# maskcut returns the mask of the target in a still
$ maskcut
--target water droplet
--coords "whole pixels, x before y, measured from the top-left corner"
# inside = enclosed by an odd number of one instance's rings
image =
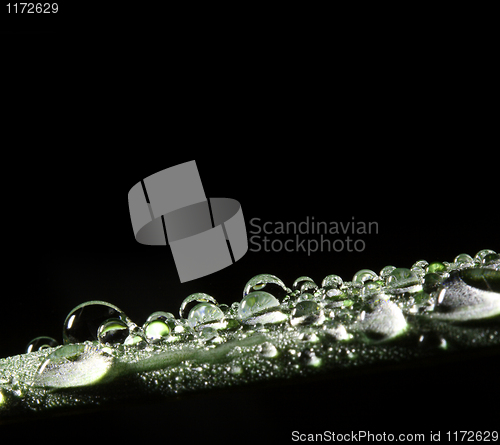
[[[99,342],[113,344],[117,343],[122,344],[126,340],[129,335],[129,329],[128,325],[124,322],[118,319],[109,319],[100,325],[98,332],[98,338]]]
[[[295,280],[293,284],[293,288],[300,291],[302,293],[311,289],[315,289],[318,287],[313,280],[309,277],[305,276],[301,276]]]
[[[395,268],[396,270],[396,267],[391,265],[387,265],[389,266],[385,266],[380,272],[380,276],[382,279],[386,279]]]
[[[459,255],[455,257],[454,261],[455,265],[462,267],[469,267],[473,265],[474,264],[474,260],[470,255],[463,253],[465,254],[459,254]]]
[[[262,291],[257,291],[250,293],[243,298],[238,309],[238,314],[240,318],[244,319],[256,314],[262,311],[270,308],[275,307],[280,305],[279,301],[272,295],[266,292]]]
[[[218,321],[223,319],[224,315],[222,311],[218,307],[213,304],[209,303],[199,303],[189,312],[187,320],[189,325],[193,328],[198,325]]]
[[[264,342],[259,346],[258,350],[260,355],[267,358],[272,358],[277,356],[278,352],[276,348],[272,343],[268,342]]]
[[[353,277],[353,283],[358,283],[363,284],[367,281],[374,281],[378,279],[378,275],[373,271],[368,269],[363,269],[356,272],[356,273]]]
[[[480,251],[475,255],[475,259],[477,259],[479,263],[482,263],[484,258],[488,255],[491,254],[495,254],[496,252],[490,249],[484,249]]]
[[[253,291],[257,291],[262,289],[268,285],[271,284],[277,285],[279,290],[280,289],[286,293],[291,292],[279,278],[273,275],[267,274],[261,274],[255,276],[248,281],[245,286],[243,293],[243,297],[244,297]]]
[[[210,340],[216,340],[214,339],[222,340],[218,335],[218,331],[211,326],[205,326],[200,330],[197,337],[205,341]]]
[[[278,323],[287,319],[287,316],[278,309],[280,305],[279,301],[272,295],[263,291],[255,291],[257,292],[252,292],[243,298],[238,309],[238,316],[244,324],[254,325],[259,324]]]
[[[432,317],[441,319],[460,320],[473,320],[492,317],[496,316],[500,314],[500,272],[493,269],[479,268],[471,268],[453,271],[440,287],[436,306]]]
[[[423,286],[423,290],[425,290],[425,292],[429,293],[436,290],[444,279],[441,276],[436,273],[427,273],[424,277]]]
[[[313,301],[301,301],[296,305],[294,311],[293,309],[292,315],[295,317],[302,317],[306,316],[311,315],[318,312],[321,308],[319,304],[317,302]]]
[[[362,311],[360,319],[360,328],[371,340],[386,340],[394,337],[400,334],[406,329],[407,323],[401,309],[394,303],[385,299],[385,297],[389,298],[389,296],[385,296],[384,298],[380,298],[374,307],[372,312]]]
[[[415,292],[422,290],[422,286],[419,279],[418,275],[409,269],[405,268],[395,268],[389,275],[387,279],[387,285],[390,289],[392,293]]]
[[[180,318],[186,318],[186,308],[190,303],[195,302],[210,302],[216,305],[218,304],[216,300],[211,296],[207,294],[203,293],[194,293],[185,298],[181,304],[179,311]]]
[[[426,270],[428,274],[429,273],[438,273],[445,272],[446,270],[446,265],[441,262],[434,262],[430,264],[429,265]]]
[[[336,289],[332,288],[334,289],[329,289],[326,293],[326,297],[331,298],[340,297],[344,295],[344,294],[340,289]]]
[[[325,288],[333,289],[335,288],[339,288],[343,285],[343,281],[341,277],[337,275],[328,275],[323,279],[322,283],[322,287]]]
[[[230,365],[229,372],[234,375],[239,375],[243,373],[243,369],[240,365],[236,364]]]
[[[411,269],[418,268],[424,269],[425,270],[429,264],[426,260],[419,260],[412,265]]]
[[[40,366],[35,376],[34,386],[62,388],[91,385],[103,379],[108,373],[112,365],[113,361],[112,357],[93,345],[77,344],[69,344],[61,347],[52,352]]]
[[[296,304],[295,308],[292,311],[292,317],[289,323],[293,326],[302,325],[312,325],[310,324],[320,325],[324,322],[325,316],[321,306],[317,301],[313,300],[305,300]]]
[[[51,347],[55,347],[59,345],[59,343],[54,338],[45,336],[41,336],[35,338],[29,342],[26,349],[26,353],[34,352],[40,350]]]
[[[379,293],[381,290],[382,285],[381,283],[377,281],[375,282],[371,281],[367,281],[361,290],[361,294],[365,297]]]
[[[64,344],[73,343],[81,343],[88,340],[92,341],[97,340],[98,330],[102,323],[109,319],[117,319],[131,325],[132,323],[123,312],[117,307],[109,303],[102,301],[89,301],[76,306],[68,315],[64,323],[63,330],[63,340]]]
[[[166,337],[168,337],[172,329],[175,328],[175,323],[173,314],[168,312],[158,311],[150,315],[143,326],[143,330],[146,337],[150,339],[157,340]]]
[[[138,328],[133,330],[125,340],[123,343],[125,345],[139,345],[143,347],[147,345],[146,339],[144,334],[141,329]]]
[[[320,366],[322,362],[321,358],[317,357],[316,352],[315,354],[314,350],[310,350],[306,349],[300,353],[300,361],[306,365],[309,366],[315,367],[319,367]]]
[[[459,275],[462,280],[469,285],[482,290],[492,292],[500,293],[500,272],[492,269],[482,268],[474,268],[461,271]]]
[[[490,253],[483,258],[483,264],[486,265],[500,265],[500,254],[492,253]]]
[[[347,340],[351,338],[351,335],[347,333],[345,326],[341,324],[336,324],[338,325],[329,326],[324,328],[325,333],[326,333],[332,336],[337,340]]]

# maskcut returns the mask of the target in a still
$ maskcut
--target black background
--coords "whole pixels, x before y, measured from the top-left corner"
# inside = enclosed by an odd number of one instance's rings
[[[372,71],[336,65],[336,75],[317,60],[308,65],[315,74],[306,80],[294,75],[298,62],[291,59],[276,73],[248,47],[250,54],[234,51],[220,59],[188,53],[193,68],[173,59],[170,46],[147,52],[148,38],[135,46],[116,40],[76,40],[50,57],[28,58],[30,70],[15,73],[20,86],[9,105],[3,183],[4,285],[1,323],[0,357],[22,353],[31,338],[45,334],[61,340],[62,323],[70,309],[87,300],[108,300],[141,325],[152,311],[163,310],[177,314],[182,299],[194,292],[206,292],[225,304],[240,300],[245,282],[258,273],[276,274],[290,287],[297,276],[308,275],[319,284],[326,275],[337,274],[349,281],[357,270],[367,267],[377,272],[387,264],[409,268],[416,260],[451,261],[459,253],[475,254],[484,247],[499,251],[496,140],[488,90],[477,84],[471,93],[460,90],[459,80],[407,64],[415,77],[405,77],[408,71],[392,72],[383,81]],[[288,440],[293,429],[305,432],[360,430],[417,432],[473,428],[472,419],[490,430],[487,405],[498,397],[497,361],[465,359],[451,366],[386,372],[374,369],[369,374],[324,382],[203,396],[31,423],[50,427],[92,425],[93,431],[108,430],[127,419],[126,434],[203,438],[259,439],[265,430],[270,438]],[[363,237],[367,248],[362,252],[274,253],[248,252],[238,263],[211,275],[181,285],[169,247],[142,246],[134,240],[126,195],[134,184],[157,171],[195,159],[208,197],[227,197],[239,200],[248,227],[252,217],[267,221],[302,221],[313,215],[316,221],[376,221],[380,232]]]

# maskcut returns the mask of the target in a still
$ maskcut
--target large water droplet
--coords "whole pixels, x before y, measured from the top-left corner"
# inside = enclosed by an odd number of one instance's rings
[[[196,293],[192,294],[185,298],[181,304],[179,311],[180,318],[186,318],[186,312],[187,314],[186,308],[190,303],[197,302],[210,302],[216,305],[218,304],[215,298],[205,293]]]
[[[97,340],[99,326],[109,319],[118,319],[127,324],[131,324],[131,322],[124,313],[116,306],[103,301],[89,301],[76,306],[68,315],[64,323],[63,330],[63,340],[64,344],[73,343],[81,343],[88,340]]]
[[[473,268],[453,271],[438,290],[437,303],[432,317],[443,319],[460,320],[464,321],[493,317],[500,315],[500,272],[492,269],[480,268]]]
[[[500,254],[494,253],[490,253],[484,257],[482,262],[484,265],[491,266],[496,266],[498,271],[498,269],[500,265]]]
[[[475,255],[475,259],[478,260],[479,263],[482,263],[484,259],[487,255],[493,254],[497,253],[496,252],[490,249],[484,249],[480,251]]]
[[[244,297],[253,291],[257,291],[262,289],[269,284],[274,284],[278,286],[286,293],[291,292],[279,278],[273,275],[267,274],[262,274],[255,276],[248,281],[245,286],[243,293],[243,297]]]
[[[35,376],[34,382],[34,386],[46,387],[63,388],[91,385],[101,381],[108,373],[113,363],[113,358],[96,347],[83,344],[69,344],[61,347],[52,352],[40,366]]]
[[[277,309],[281,303],[272,295],[263,291],[258,291],[250,293],[242,299],[238,309],[238,317],[247,324],[254,325],[258,323],[264,324],[271,323],[277,323],[284,320],[288,317]]]
[[[243,298],[238,309],[238,314],[240,318],[244,319],[256,314],[257,313],[270,308],[275,307],[280,305],[279,301],[272,295],[266,292],[262,291],[257,291],[250,293]]]
[[[387,300],[390,297],[387,295],[381,295],[374,307],[372,312],[362,312],[360,318],[360,328],[371,340],[386,340],[394,337],[400,334],[406,329],[407,323],[401,309],[394,303]]]
[[[193,328],[198,325],[203,324],[214,322],[218,321],[223,319],[224,315],[221,309],[213,304],[209,303],[199,303],[190,311],[187,319],[190,326]]]
[[[41,336],[35,338],[29,342],[26,349],[26,353],[34,352],[43,349],[51,347],[55,347],[59,345],[59,343],[54,338],[45,336]]]
[[[482,290],[492,292],[500,293],[500,271],[484,268],[474,268],[472,269],[464,270],[459,273],[460,278],[469,285]]]

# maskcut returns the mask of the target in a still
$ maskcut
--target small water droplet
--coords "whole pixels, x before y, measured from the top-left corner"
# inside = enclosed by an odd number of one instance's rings
[[[104,343],[115,344],[117,343],[122,344],[126,340],[129,335],[129,329],[128,325],[124,322],[118,319],[108,319],[99,326],[98,331],[98,338],[99,342]]]
[[[331,298],[339,297],[345,294],[339,289],[332,288],[334,289],[329,289],[326,293],[326,297]]]
[[[134,329],[124,341],[123,344],[126,345],[135,345],[143,347],[147,346],[147,342],[145,338],[145,335],[140,328],[136,328],[138,329]]]
[[[409,269],[405,268],[395,268],[389,275],[387,279],[387,286],[390,288],[392,293],[415,292],[422,290],[422,286],[419,279],[418,275]]]
[[[428,273],[424,276],[423,285],[423,290],[428,293],[437,290],[443,280],[442,276],[441,276],[436,273]]]
[[[75,343],[81,343],[88,340],[92,341],[97,340],[98,330],[102,323],[109,319],[117,319],[129,324],[133,324],[120,309],[112,304],[102,301],[89,301],[76,306],[68,315],[64,323],[63,330],[63,340],[64,344]]]
[[[222,311],[215,305],[211,303],[199,303],[189,312],[187,320],[189,325],[193,328],[198,325],[218,321],[223,319],[224,315]]]
[[[324,328],[325,333],[332,336],[337,340],[347,340],[351,338],[351,336],[347,331],[344,325],[340,324],[336,324],[332,326],[328,326]]]
[[[429,264],[426,260],[419,260],[412,265],[411,269],[416,268],[420,268],[425,270]]]
[[[356,272],[356,273],[353,277],[352,282],[354,283],[358,283],[363,284],[367,281],[374,281],[378,279],[378,275],[373,271],[368,269],[363,269]]]
[[[322,362],[321,358],[317,357],[316,352],[315,354],[314,350],[310,350],[306,349],[307,350],[302,351],[300,355],[300,361],[306,365],[309,366],[315,367],[319,367],[320,366]]]
[[[187,314],[186,308],[190,303],[197,302],[201,303],[202,302],[210,302],[216,305],[218,304],[215,298],[205,293],[196,293],[192,294],[185,298],[181,304],[179,311],[180,318],[186,318],[186,312]]]
[[[391,265],[387,265],[389,266],[385,266],[380,272],[380,276],[382,279],[386,279],[395,268],[396,270],[396,267]]]
[[[173,315],[169,313],[159,311],[150,315],[143,326],[143,330],[146,337],[153,340],[157,340],[169,336],[171,329],[168,323],[169,320],[173,320]]]
[[[434,262],[430,264],[429,265],[426,270],[428,274],[429,273],[438,273],[445,272],[446,270],[446,265],[441,262]]]
[[[55,347],[59,345],[59,343],[54,338],[45,336],[41,336],[35,338],[29,342],[26,348],[26,353],[34,352],[40,350],[51,347]]]
[[[234,375],[239,375],[243,373],[243,369],[240,365],[236,364],[234,364],[230,366],[229,372]]]
[[[258,350],[260,355],[267,358],[272,358],[277,356],[278,352],[276,348],[272,343],[268,342],[265,342],[260,345]]]
[[[365,297],[375,294],[379,293],[381,290],[382,285],[380,282],[376,281],[375,282],[371,281],[367,281],[361,290],[361,294]]]
[[[317,302],[313,301],[309,301],[305,300],[298,303],[292,313],[293,317],[301,317],[311,315],[318,312],[319,311],[321,307],[320,306]]]
[[[315,283],[310,277],[305,276],[301,276],[294,281],[293,285],[293,289],[298,290],[302,293],[311,289],[317,289],[318,286]]]
[[[337,275],[328,275],[323,279],[322,283],[322,287],[330,289],[339,288],[343,285],[343,281],[341,277]]]
[[[454,262],[455,266],[457,266],[461,268],[466,267],[470,267],[474,265],[474,259],[469,255],[465,253],[461,254],[460,254],[455,257]]]

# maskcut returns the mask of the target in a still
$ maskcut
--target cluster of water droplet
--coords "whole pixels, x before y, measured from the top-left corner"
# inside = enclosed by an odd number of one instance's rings
[[[259,328],[284,323],[292,328],[305,325],[323,326],[324,331],[347,340],[354,332],[361,332],[369,339],[386,339],[397,335],[405,329],[407,316],[413,314],[436,316],[450,312],[440,299],[442,284],[453,272],[480,267],[484,270],[499,271],[500,255],[490,249],[479,251],[474,257],[467,254],[460,254],[451,262],[436,262],[418,261],[409,268],[385,267],[378,273],[368,269],[362,269],[355,273],[351,281],[344,281],[338,275],[327,275],[319,287],[310,277],[302,276],[296,279],[290,289],[278,277],[268,274],[257,275],[246,283],[241,301],[235,302],[230,306],[218,303],[214,297],[204,293],[196,293],[188,296],[181,304],[178,319],[170,312],[157,311],[151,314],[142,326],[136,325],[124,312],[114,305],[103,301],[88,301],[77,306],[67,315],[63,329],[63,344],[68,344],[98,341],[100,345],[111,347],[119,345],[143,348],[151,344],[196,339],[215,343],[224,341],[220,333],[237,330],[248,330],[251,326]],[[57,341],[49,337],[38,337],[29,343],[27,352],[58,345]]]
[[[120,375],[139,374],[147,384],[171,394],[190,388],[205,388],[207,384],[228,385],[277,376],[287,378],[295,374],[370,364],[433,351],[441,351],[457,345],[500,344],[498,322],[500,311],[500,255],[491,250],[482,250],[473,257],[467,254],[458,255],[453,262],[436,262],[418,261],[409,268],[385,267],[378,272],[367,269],[358,270],[349,282],[336,275],[327,275],[319,285],[309,276],[300,276],[289,289],[282,280],[271,274],[256,275],[245,284],[241,298],[229,306],[204,293],[190,294],[180,305],[178,318],[171,312],[154,311],[140,327],[115,305],[102,301],[88,301],[77,306],[67,315],[63,327],[63,346],[51,337],[37,337],[28,344],[26,354],[7,358],[0,367],[0,407],[8,405],[7,398],[22,398],[34,409],[41,404],[61,403],[47,388],[68,388],[91,385]],[[467,330],[459,323],[490,319],[494,322],[481,325],[479,330]]]

